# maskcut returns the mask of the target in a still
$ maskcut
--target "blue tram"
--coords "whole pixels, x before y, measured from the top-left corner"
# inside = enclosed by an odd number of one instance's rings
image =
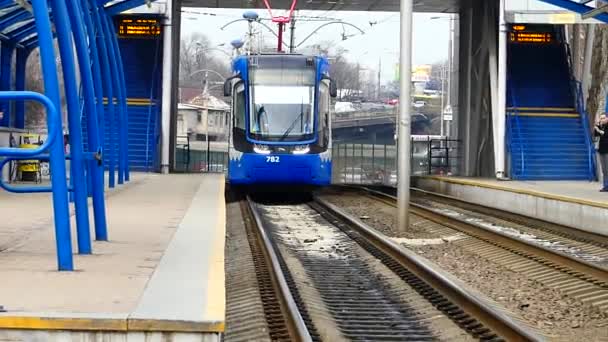
[[[330,97],[335,97],[337,92],[336,83],[328,76],[329,66],[328,60],[322,57],[293,54],[258,54],[238,56],[233,61],[233,74],[224,85],[224,95],[232,97],[229,149],[228,182],[235,185],[325,186],[331,183],[331,114]]]

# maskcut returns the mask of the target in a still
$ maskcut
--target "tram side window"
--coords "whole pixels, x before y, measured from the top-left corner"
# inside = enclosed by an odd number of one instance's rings
[[[245,110],[246,112],[245,103],[246,103],[245,94],[244,90],[245,90],[243,83],[239,83],[235,88],[234,103],[234,127],[240,129],[245,130]]]
[[[329,142],[329,134],[330,106],[329,87],[326,81],[321,81],[319,88],[319,111],[318,109],[319,117],[318,134],[319,140],[319,144],[322,148],[327,149]]]

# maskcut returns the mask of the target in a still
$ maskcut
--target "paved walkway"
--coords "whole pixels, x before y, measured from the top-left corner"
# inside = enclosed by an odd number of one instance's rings
[[[9,312],[129,313],[134,310],[146,285],[191,203],[204,177],[200,175],[180,175],[134,174],[134,181],[125,186],[108,192],[107,203],[109,242],[93,242],[94,255],[85,256],[75,255],[74,261],[76,272],[56,272],[55,244],[51,213],[51,203],[49,194],[23,195],[0,193],[0,277],[2,284],[0,294],[0,304]],[[75,224],[72,216],[73,246],[76,251]]]

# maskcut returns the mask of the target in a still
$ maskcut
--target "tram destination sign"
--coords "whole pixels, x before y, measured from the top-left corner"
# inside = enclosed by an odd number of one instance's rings
[[[125,16],[118,16],[115,23],[119,38],[152,38],[160,36],[161,32],[161,25],[160,18],[149,16],[123,15]]]

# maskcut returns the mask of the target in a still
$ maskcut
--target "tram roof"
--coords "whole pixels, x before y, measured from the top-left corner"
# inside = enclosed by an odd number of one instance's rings
[[[370,1],[358,0],[307,0],[298,2],[297,9],[301,10],[340,11],[380,11],[399,12],[400,0],[374,0]],[[228,8],[266,8],[262,0],[182,0],[182,6],[187,7]],[[419,12],[454,13],[458,11],[461,0],[414,0],[414,11]],[[273,9],[289,9],[293,0],[274,0],[269,2]]]

